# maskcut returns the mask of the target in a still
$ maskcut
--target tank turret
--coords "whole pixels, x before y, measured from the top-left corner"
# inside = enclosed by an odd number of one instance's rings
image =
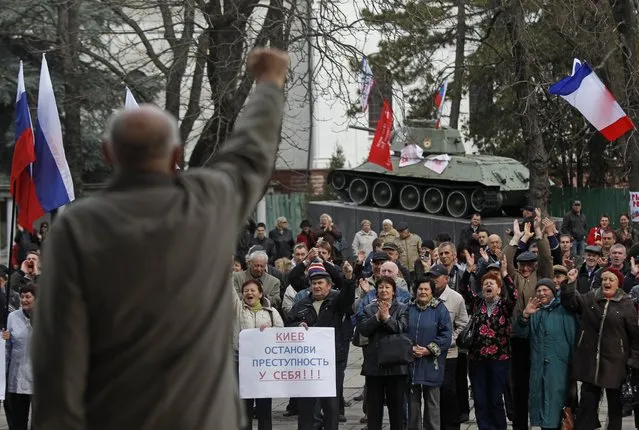
[[[463,139],[459,130],[445,127],[435,128],[435,120],[407,120],[405,125],[394,130],[391,136],[391,159],[393,166],[392,172],[374,164],[366,162],[354,169],[338,169],[331,172],[326,180],[342,199],[361,205],[371,205],[383,208],[396,208],[411,211],[424,211],[431,214],[449,215],[456,218],[463,217],[472,212],[479,212],[484,214],[517,213],[526,200],[529,180],[529,170],[516,160],[504,157],[466,154]],[[413,143],[422,149],[425,160],[409,166],[399,168],[399,161],[402,148]],[[449,156],[445,169],[439,173],[425,165],[426,159],[444,154]],[[351,126],[353,128],[373,132],[371,128]]]

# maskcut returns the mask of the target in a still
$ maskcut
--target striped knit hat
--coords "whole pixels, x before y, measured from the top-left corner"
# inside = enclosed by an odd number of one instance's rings
[[[318,277],[330,278],[330,275],[326,271],[322,261],[320,259],[316,259],[309,265],[307,271],[309,280]]]

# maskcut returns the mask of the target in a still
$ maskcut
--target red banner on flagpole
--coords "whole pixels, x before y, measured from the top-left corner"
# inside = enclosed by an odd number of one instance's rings
[[[393,113],[388,101],[385,100],[380,118],[377,124],[376,130],[371,147],[368,159],[369,162],[376,164],[388,170],[392,171],[391,152],[390,140],[393,124]]]

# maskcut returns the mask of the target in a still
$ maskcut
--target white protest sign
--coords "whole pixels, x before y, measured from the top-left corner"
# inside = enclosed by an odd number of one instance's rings
[[[311,328],[307,329],[300,328],[268,328],[261,332],[257,329],[242,330],[239,335],[239,381],[241,398],[279,398],[302,397],[336,397],[336,369],[334,328]]]
[[[639,192],[634,191],[636,192],[631,191],[630,194],[630,214],[631,222],[639,222]]]

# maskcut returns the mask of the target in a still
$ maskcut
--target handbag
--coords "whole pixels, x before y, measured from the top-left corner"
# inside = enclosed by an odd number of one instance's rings
[[[633,406],[639,404],[639,387],[633,383],[632,372],[628,370],[625,380],[620,389],[620,397],[622,405]]]
[[[466,326],[459,334],[456,340],[456,344],[459,349],[469,350],[473,346],[475,341],[477,330],[477,319],[473,315],[470,320]]]
[[[358,327],[356,325],[354,332],[351,342],[353,346],[358,347],[363,347],[368,345],[368,338],[360,334]]]
[[[390,334],[379,338],[377,356],[379,365],[404,365],[412,363],[414,359],[412,352],[413,343],[407,335],[403,334]]]

